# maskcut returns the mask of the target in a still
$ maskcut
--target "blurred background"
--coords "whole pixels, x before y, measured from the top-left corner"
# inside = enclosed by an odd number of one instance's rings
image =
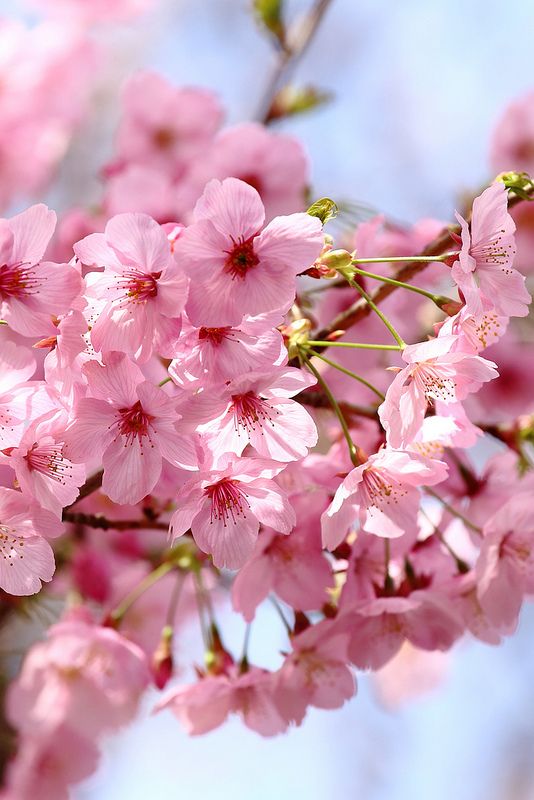
[[[526,608],[517,634],[498,649],[465,640],[448,655],[421,656],[408,651],[377,679],[359,676],[359,696],[338,712],[311,711],[302,727],[274,740],[263,740],[235,721],[200,739],[189,739],[169,713],[150,716],[154,698],[147,698],[145,717],[108,743],[99,773],[75,792],[75,800],[165,800],[320,799],[364,797],[368,800],[534,800],[534,609]],[[377,0],[334,0],[309,50],[299,64],[295,79],[334,93],[333,101],[320,109],[278,125],[303,140],[311,159],[313,195],[361,201],[406,223],[428,216],[449,219],[464,193],[478,188],[492,178],[487,153],[492,129],[508,102],[534,87],[531,40],[534,30],[534,4],[526,0],[509,0],[506,4],[475,0],[404,0],[396,3]],[[112,134],[119,113],[118,94],[122,81],[138,68],[155,68],[176,84],[205,86],[217,92],[226,107],[228,123],[254,118],[275,64],[273,47],[254,25],[248,0],[154,0],[154,9],[137,22],[101,29],[96,34],[114,52],[88,125],[78,134],[62,163],[57,180],[43,199],[60,210],[99,197],[98,168],[111,156]],[[276,618],[265,612],[256,626],[251,648],[252,660],[265,665],[281,634]],[[0,0],[2,15],[33,20],[26,5]],[[242,626],[228,617],[229,639],[242,640]],[[291,12],[307,9],[309,1],[288,2]],[[181,650],[199,647],[192,632]]]

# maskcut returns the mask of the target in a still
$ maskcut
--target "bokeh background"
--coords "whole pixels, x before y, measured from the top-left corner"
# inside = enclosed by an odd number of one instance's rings
[[[378,680],[359,676],[359,696],[338,712],[311,711],[302,727],[274,740],[263,740],[235,721],[200,739],[188,739],[170,714],[150,715],[153,698],[147,699],[145,716],[107,744],[100,772],[74,793],[75,800],[233,800],[344,799],[393,800],[534,800],[534,610],[526,607],[517,634],[498,649],[465,640],[449,654],[418,657],[409,652]],[[527,0],[510,0],[506,3],[483,0],[334,0],[314,41],[297,68],[296,80],[334,92],[334,100],[322,109],[279,126],[301,138],[311,155],[313,194],[361,202],[407,223],[426,216],[448,219],[465,193],[489,181],[488,144],[493,126],[509,101],[534,87],[532,51],[534,4]],[[114,53],[88,126],[77,136],[45,200],[60,210],[99,197],[98,168],[111,152],[112,133],[119,113],[118,94],[122,81],[138,68],[154,67],[175,83],[206,86],[218,92],[226,107],[228,123],[254,118],[275,61],[272,46],[253,24],[248,0],[154,0],[154,11],[138,22],[98,32]],[[265,666],[281,635],[277,620],[266,610],[255,625],[250,655]],[[2,14],[32,19],[27,8],[15,2],[0,0]],[[228,617],[230,644],[241,642],[242,626]],[[200,648],[193,631],[181,645],[183,651]],[[290,13],[307,8],[308,1],[287,2]]]

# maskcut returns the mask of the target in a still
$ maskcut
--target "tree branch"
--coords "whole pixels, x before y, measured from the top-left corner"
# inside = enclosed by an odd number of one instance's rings
[[[63,521],[83,525],[97,529],[110,530],[154,529],[167,531],[169,527],[169,523],[156,521],[147,519],[133,520],[110,520],[103,516],[72,512],[65,510],[63,513]]]
[[[287,82],[298,63],[310,44],[332,0],[317,0],[309,12],[290,29],[286,38],[285,47],[280,49],[277,62],[259,109],[257,117],[260,122],[267,124],[270,120],[270,113],[273,102],[279,89]]]

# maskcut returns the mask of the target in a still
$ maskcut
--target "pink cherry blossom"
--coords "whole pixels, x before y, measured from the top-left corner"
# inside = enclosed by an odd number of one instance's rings
[[[311,265],[320,253],[323,243],[322,225],[318,219],[304,214],[295,214],[285,217],[277,217],[262,230],[265,215],[263,205],[256,190],[239,180],[228,178],[221,183],[215,179],[209,182],[195,208],[194,223],[186,229],[176,244],[175,251],[178,262],[190,277],[194,276],[186,309],[189,318],[195,326],[218,327],[239,325],[245,311],[252,316],[279,309],[282,313],[290,307],[295,295],[296,275]]]
[[[5,796],[11,800],[32,800],[37,797],[41,800],[68,800],[72,797],[70,787],[88,777],[96,770],[99,760],[98,749],[92,741],[66,724],[62,724],[45,734],[34,734],[30,732],[20,739],[16,760],[8,766],[6,785],[8,794]]]
[[[88,24],[102,22],[115,22],[129,20],[141,14],[153,4],[153,0],[115,0],[111,4],[105,0],[91,0],[91,4],[83,0],[32,0],[32,4],[41,8],[49,14],[62,19],[70,19]]]
[[[362,669],[378,669],[389,661],[399,650],[405,639],[421,649],[430,650],[448,650],[463,631],[461,621],[454,607],[439,595],[428,590],[413,591],[408,597],[380,597],[361,604],[354,615],[348,614],[342,618],[350,637],[348,653],[353,664]]]
[[[161,390],[145,380],[140,370],[126,356],[116,353],[109,356],[104,367],[93,361],[87,364],[83,371],[88,381],[89,397],[83,398],[77,404],[75,418],[65,433],[64,453],[73,462],[84,462],[95,456],[102,456],[104,471],[102,486],[107,495],[116,502],[125,504],[138,502],[154,488],[160,476],[164,459],[187,470],[196,469],[197,457],[192,438],[178,432],[179,415],[176,409],[176,403]]]
[[[36,336],[45,335],[53,330],[51,315],[61,313],[81,291],[80,277],[75,269],[65,264],[55,264],[41,260],[55,228],[56,214],[40,203],[8,220],[0,220],[0,315],[15,330],[25,336]]]
[[[225,129],[218,134],[203,157],[193,162],[189,174],[185,176],[182,192],[184,204],[187,197],[188,206],[192,206],[198,199],[208,180],[214,178],[223,179],[229,177],[237,178],[253,187],[259,194],[264,205],[267,221],[276,216],[302,211],[305,206],[305,197],[309,179],[309,165],[304,149],[298,140],[284,133],[276,132],[256,123],[245,123]]]
[[[358,518],[362,531],[389,538],[399,537],[416,525],[420,498],[419,487],[437,484],[446,478],[447,469],[445,464],[417,454],[384,448],[372,456],[362,465],[353,469],[338,488],[331,505],[322,515],[323,544],[330,549],[335,549],[344,539],[349,529]]]
[[[192,161],[201,155],[211,141],[222,121],[223,112],[220,104],[214,93],[198,88],[178,88],[173,86],[161,76],[154,72],[138,72],[129,81],[124,90],[122,105],[122,116],[116,138],[116,157],[119,163],[139,163],[145,166],[154,166],[178,179]]]
[[[0,486],[0,587],[9,594],[18,595],[32,595],[40,590],[42,581],[51,581],[55,568],[54,556],[50,546],[42,534],[49,536],[61,533],[63,528],[51,514],[31,505],[21,493]]]
[[[24,394],[20,389],[20,384],[25,383],[35,373],[36,365],[34,355],[27,349],[3,337],[0,341],[0,450],[16,445],[21,437],[27,411],[24,401]]]
[[[512,170],[525,171],[530,174],[534,173],[534,92],[529,90],[526,94],[516,99],[504,109],[503,113],[493,133],[490,157],[492,166],[495,172]]]
[[[177,384],[182,385],[196,381],[205,386],[212,384],[219,384],[241,377],[244,373],[272,369],[273,365],[287,355],[281,335],[276,329],[269,329],[266,321],[264,330],[257,330],[259,324],[250,319],[242,321],[238,327],[207,327],[195,328],[186,323],[182,328],[182,333],[175,347],[175,357],[169,367],[169,373]]]
[[[332,568],[322,553],[317,529],[311,524],[304,523],[300,526],[295,527],[290,536],[284,536],[270,530],[266,530],[260,534],[253,553],[237,575],[232,588],[233,607],[242,614],[248,622],[254,618],[256,608],[267,596],[270,592],[274,592],[285,602],[295,608],[302,610],[320,609],[329,600],[328,589],[333,587]]]
[[[534,522],[532,514],[531,493],[520,493],[512,496],[486,523],[478,561],[476,565],[477,593],[480,604],[492,624],[505,633],[511,633],[515,629],[523,595],[534,591]]]
[[[356,691],[356,681],[347,663],[348,632],[343,627],[329,620],[323,620],[291,639],[292,650],[276,676],[275,700],[281,714],[290,721],[300,725],[304,717],[308,705],[326,709],[340,708],[348,699],[353,697]]]
[[[187,280],[174,262],[168,238],[160,226],[148,216],[140,214],[122,214],[112,218],[106,226],[104,234],[91,234],[73,247],[82,264],[104,267],[104,272],[91,272],[86,279],[86,296],[104,304],[91,331],[91,341],[96,351],[119,351],[134,355],[141,361],[146,361],[152,353],[156,335],[180,316],[187,296]]]
[[[202,471],[182,487],[176,499],[178,506],[171,519],[170,530],[173,540],[185,533],[190,528],[196,543],[203,552],[211,553],[215,566],[238,570],[252,553],[258,534],[260,523],[282,533],[289,533],[295,523],[295,513],[285,495],[272,478],[283,469],[283,465],[273,461],[255,458],[241,458],[227,454],[211,469]]]
[[[35,734],[53,731],[57,725],[67,724],[82,736],[93,736],[119,727],[130,721],[135,715],[141,696],[149,684],[150,675],[146,658],[142,650],[112,629],[100,627],[79,614],[74,619],[66,618],[50,628],[46,640],[35,645],[25,659],[19,678],[11,685],[7,702],[7,711],[11,723],[22,733]]]
[[[241,674],[234,670],[228,674],[208,675],[195,684],[179,686],[157,704],[155,711],[167,709],[172,711],[190,735],[199,735],[215,729],[224,723],[230,713],[238,713],[247,727],[264,736],[270,736],[283,732],[287,727],[287,723],[278,711],[273,701],[273,676],[264,670],[253,667]]]
[[[457,262],[453,265],[452,276],[465,297],[468,310],[478,318],[484,312],[483,301],[492,306],[496,313],[505,317],[514,316],[526,316],[531,297],[524,285],[525,278],[512,267],[515,250],[514,232],[515,225],[507,210],[507,190],[503,183],[495,182],[474,200],[470,226],[460,215],[456,214],[462,229],[462,248]]]
[[[386,393],[386,398],[378,410],[381,421],[386,431],[389,445],[395,448],[405,447],[411,443],[421,428],[429,404],[437,400],[447,404],[456,403],[462,400],[470,393],[478,391],[481,385],[497,376],[496,364],[479,356],[457,350],[458,336],[447,335],[405,347],[402,355],[408,366],[399,371]]]
[[[249,443],[259,455],[279,461],[291,461],[301,459],[317,442],[317,431],[314,421],[303,406],[289,398],[316,382],[301,370],[289,368],[280,369],[261,374],[253,372],[229,382],[223,394],[228,404],[223,417],[207,425],[205,431],[215,432],[210,445],[218,452],[234,452],[240,455]]]
[[[53,411],[36,420],[28,426],[18,446],[10,452],[9,463],[15,471],[22,493],[53,513],[60,519],[64,507],[73,503],[78,495],[79,488],[85,480],[85,467],[81,464],[74,464],[67,459],[64,453],[64,435],[68,420],[66,413]]]

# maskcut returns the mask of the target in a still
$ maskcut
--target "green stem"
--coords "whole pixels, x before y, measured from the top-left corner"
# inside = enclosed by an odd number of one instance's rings
[[[367,292],[355,281],[350,278],[346,275],[344,275],[349,285],[356,289],[366,301],[369,306],[377,315],[382,321],[398,344],[400,349],[404,349],[406,345],[402,338],[389,320],[378,307]]]
[[[175,568],[175,564],[170,561],[165,561],[149,573],[124,599],[111,613],[111,617],[115,622],[120,622],[128,610],[137,600],[143,594],[169,572]]]
[[[458,256],[460,252],[454,251],[438,255],[424,256],[404,256],[390,257],[358,258],[354,258],[352,262],[354,264],[381,263],[411,262],[422,263],[442,262],[452,257]]]
[[[270,599],[280,618],[281,619],[288,634],[290,637],[292,632],[291,627],[286,619],[280,606],[275,597],[271,595]]]
[[[159,382],[158,386],[161,387],[172,380],[171,376],[167,376],[167,377],[160,382]]]
[[[385,400],[385,395],[363,377],[356,374],[336,362],[332,361],[322,354],[311,349],[308,351],[311,355],[320,359],[329,365],[361,383],[375,393],[382,401]]]
[[[431,300],[438,305],[440,302],[444,302],[444,298],[433,293],[407,283],[373,273],[358,269],[355,269],[354,272],[359,275],[401,288],[411,291]]]
[[[458,511],[431,489],[429,487],[425,487],[426,493],[438,500],[448,512],[459,519],[468,527],[479,534],[482,534],[482,529],[473,523],[460,512]]]
[[[336,415],[339,421],[348,446],[349,453],[352,463],[356,466],[360,465],[357,449],[352,439],[348,425],[342,412],[336,400],[331,391],[319,372],[307,357],[306,364],[312,373],[320,384],[328,399],[332,408]]]
[[[175,585],[172,592],[167,611],[166,624],[168,627],[173,628],[178,604],[185,580],[185,576],[181,571],[177,577]]]
[[[308,340],[307,344],[314,346],[329,347],[340,347],[360,349],[385,350],[388,351],[397,351],[401,350],[400,345],[369,344],[365,343],[355,343],[339,341],[332,341]]]

